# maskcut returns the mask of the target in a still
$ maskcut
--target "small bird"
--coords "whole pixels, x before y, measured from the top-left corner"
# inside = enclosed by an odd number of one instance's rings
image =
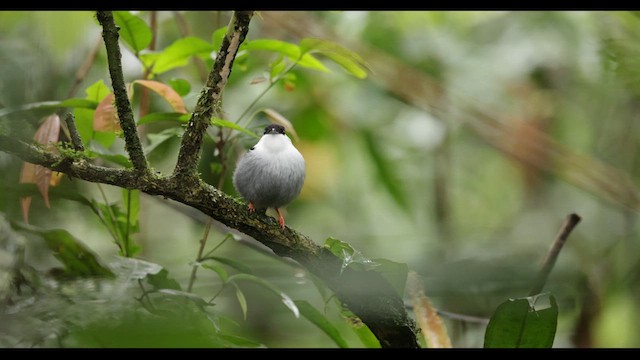
[[[264,133],[258,142],[245,154],[239,160],[233,175],[233,182],[234,186],[243,199],[249,201],[249,210],[252,214],[257,209],[275,208],[281,228],[285,229],[285,222],[279,208],[289,203],[298,196],[304,183],[306,171],[304,158],[292,143],[290,139],[285,133],[285,129],[282,125],[272,124],[265,127]]]

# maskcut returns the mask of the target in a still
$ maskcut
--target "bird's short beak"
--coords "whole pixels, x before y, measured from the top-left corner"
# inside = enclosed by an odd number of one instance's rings
[[[268,134],[279,134],[279,132],[274,128],[273,128],[269,130]]]

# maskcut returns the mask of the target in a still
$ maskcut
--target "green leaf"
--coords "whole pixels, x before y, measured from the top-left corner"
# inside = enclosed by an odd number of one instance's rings
[[[72,277],[106,277],[113,278],[114,274],[111,270],[100,263],[96,255],[77,239],[65,230],[59,229],[48,230],[42,229],[29,225],[16,222],[12,222],[12,227],[43,237],[47,246],[53,253],[56,258],[64,265],[65,275]]]
[[[214,31],[213,35],[212,36],[212,40],[213,46],[216,50],[220,48],[227,30],[227,26],[224,26]]]
[[[225,283],[226,283],[228,279],[228,274],[224,268],[216,264],[212,264],[206,263],[201,265],[203,268],[211,270],[217,273],[217,274],[224,284]]]
[[[355,315],[350,311],[340,304],[338,304],[341,314],[345,319],[355,333],[366,348],[381,348],[380,342],[377,338],[372,332],[367,325],[366,325]]]
[[[270,69],[270,81],[273,82],[274,80],[279,75],[285,70],[286,66],[283,56],[279,56],[276,60],[269,65]]]
[[[331,59],[349,73],[361,79],[366,78],[367,74],[365,68],[369,68],[364,60],[357,53],[345,48],[338,44],[324,39],[306,38],[300,42],[300,48],[303,53],[310,53],[317,52]]]
[[[209,256],[211,257],[206,257],[201,260],[202,261],[210,260],[214,260],[229,266],[243,273],[249,274],[253,274],[252,270],[247,266],[235,260],[230,259],[222,257],[214,256]]]
[[[140,56],[144,64],[148,67],[153,66],[152,71],[156,74],[160,74],[168,71],[172,69],[186,65],[192,56],[209,56],[212,51],[216,51],[213,45],[199,38],[190,36],[177,40],[159,53],[153,54],[144,54]]]
[[[148,47],[152,40],[153,36],[152,32],[148,25],[143,20],[127,11],[114,11],[113,16],[116,23],[120,28],[119,33],[122,38],[134,51],[136,53]]]
[[[237,298],[243,314],[243,319],[246,320],[247,310],[247,304],[246,299],[243,293],[239,287],[236,283],[232,283],[236,290],[236,298]]]
[[[500,304],[491,318],[486,330],[484,342],[484,348],[551,348],[554,341],[557,326],[558,308],[555,298],[550,295],[537,295],[533,297],[508,300]],[[543,302],[546,307],[540,306]]]
[[[191,88],[191,87],[190,83],[186,80],[178,78],[173,78],[168,81],[168,83],[180,96],[184,96],[188,94],[190,92]]]
[[[402,297],[404,296],[405,288],[406,283],[408,274],[408,265],[404,263],[400,263],[385,259],[381,258],[371,260],[377,265],[373,270],[381,274],[393,287],[396,291],[399,296]]]
[[[240,131],[253,137],[257,139],[261,138],[260,137],[254,133],[232,122],[218,118],[215,117],[211,119],[211,125],[216,126],[229,128]]]
[[[101,153],[94,151],[89,152],[94,156],[121,166],[125,168],[132,168],[133,166],[128,157],[124,155],[120,154],[113,154]]]
[[[92,100],[88,99],[76,98],[71,98],[63,101],[57,106],[59,107],[82,108],[90,109],[94,109],[98,106],[99,102]]]
[[[151,275],[159,274],[163,269],[161,265],[139,259],[121,257],[117,257],[114,261],[110,263],[110,267],[116,272],[119,278],[134,280],[141,280]]]
[[[151,285],[154,290],[166,289],[181,290],[179,283],[174,279],[168,276],[168,271],[164,267],[161,271],[155,274],[148,274],[146,277],[147,282]]]
[[[343,271],[348,266],[352,266],[357,269],[369,270],[374,268],[379,265],[365,257],[358,251],[352,248],[349,244],[334,238],[330,237],[325,240],[324,247],[333,253],[334,255],[343,260],[341,271]]]
[[[282,292],[270,283],[265,280],[250,274],[243,273],[230,276],[228,279],[229,282],[235,282],[239,280],[249,281],[259,285],[279,296],[284,305],[291,310],[296,318],[299,318],[299,311],[297,307],[293,301],[289,296]]]
[[[93,120],[95,111],[95,107],[90,108],[76,107],[74,111],[76,125],[78,129],[79,134],[82,139],[84,145],[87,146],[91,140],[95,140],[105,148],[109,148],[115,139],[115,134],[111,133],[106,133],[94,132],[93,127]],[[85,89],[86,96],[85,100],[98,104],[110,93],[110,90],[102,79],[95,82]]]
[[[296,300],[295,304],[298,308],[303,316],[314,324],[318,327],[324,332],[341,348],[348,348],[348,344],[346,342],[342,337],[336,327],[319,311],[312,306],[309,302],[302,300]]]
[[[387,191],[392,197],[395,202],[405,211],[409,211],[409,205],[405,191],[401,180],[399,180],[394,171],[393,164],[388,160],[380,150],[379,142],[376,141],[371,131],[363,129],[362,133],[367,151],[371,158],[377,172],[378,178]]]
[[[147,136],[149,141],[149,145],[145,146],[144,151],[147,156],[152,152],[158,147],[167,141],[171,139],[176,138],[183,132],[183,129],[179,127],[171,127],[173,128],[168,128],[158,133],[149,133]]]
[[[219,337],[224,340],[238,347],[249,348],[261,347],[264,345],[263,344],[246,338],[237,336],[235,335],[223,334],[219,334]]]
[[[263,50],[275,52],[284,55],[301,66],[320,71],[329,72],[329,70],[318,60],[310,54],[301,54],[300,47],[294,44],[274,39],[256,39],[244,43],[241,49],[246,50]]]
[[[176,112],[157,112],[155,113],[151,113],[144,116],[138,120],[138,125],[148,124],[149,123],[161,121],[172,121],[182,123],[186,123],[190,118],[192,114],[187,114]]]

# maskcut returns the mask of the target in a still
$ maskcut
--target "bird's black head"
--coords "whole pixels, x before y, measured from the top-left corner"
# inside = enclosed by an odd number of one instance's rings
[[[264,132],[264,134],[285,134],[285,129],[283,126],[275,124],[271,124],[267,126],[266,125]]]

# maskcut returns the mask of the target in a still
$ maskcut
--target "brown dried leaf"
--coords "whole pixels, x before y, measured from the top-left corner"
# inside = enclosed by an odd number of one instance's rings
[[[49,186],[54,186],[59,184],[62,175],[58,172],[54,179],[51,169],[29,163],[24,163],[22,168],[19,183],[35,183],[37,186],[44,200],[46,206],[50,207],[48,194]],[[60,122],[59,116],[54,114],[45,119],[36,132],[33,139],[38,143],[45,145],[51,151],[57,151],[53,144],[57,142],[59,138]],[[21,204],[23,219],[28,224],[28,215],[32,197],[21,198]]]
[[[115,105],[114,104],[114,94],[110,93],[99,103],[95,111],[94,116],[93,127],[95,131],[113,132],[120,131],[121,129]]]
[[[171,87],[163,83],[151,80],[136,80],[132,83],[139,84],[155,92],[166,100],[172,107],[175,111],[181,113],[186,114],[187,112],[186,107],[181,96]]]
[[[268,108],[262,110],[272,123],[282,125],[287,133],[292,135],[295,141],[299,141],[299,138],[293,126],[289,120],[279,113],[272,109]]]
[[[425,295],[422,283],[420,278],[413,270],[408,273],[407,285],[416,318],[419,324],[428,347],[431,348],[451,348],[452,346],[445,326],[438,314],[436,309],[432,305],[430,299]]]
[[[267,78],[263,76],[259,76],[254,78],[250,81],[250,85],[253,85],[262,83],[268,80],[267,79]]]

